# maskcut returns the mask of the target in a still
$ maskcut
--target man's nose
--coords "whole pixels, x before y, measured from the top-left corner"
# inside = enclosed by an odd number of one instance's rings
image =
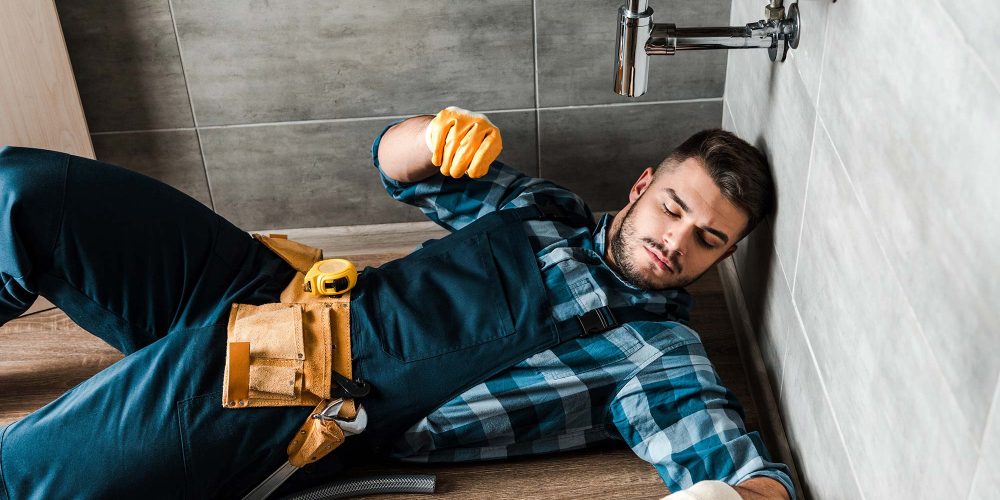
[[[669,228],[664,235],[663,241],[667,249],[668,258],[674,258],[678,255],[685,255],[690,245],[690,241],[693,236],[693,227],[685,224],[677,224]]]

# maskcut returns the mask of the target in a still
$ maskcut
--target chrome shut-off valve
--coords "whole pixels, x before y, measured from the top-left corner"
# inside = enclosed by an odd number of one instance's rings
[[[648,0],[630,0],[619,8],[615,52],[613,89],[616,94],[629,97],[641,96],[647,91],[649,55],[675,55],[678,51],[699,50],[767,48],[771,61],[784,61],[789,48],[795,49],[799,43],[800,21],[797,3],[790,6],[786,12],[780,0],[773,0],[765,6],[765,19],[735,27],[707,27],[679,28],[673,23],[652,23],[653,10],[648,5]]]

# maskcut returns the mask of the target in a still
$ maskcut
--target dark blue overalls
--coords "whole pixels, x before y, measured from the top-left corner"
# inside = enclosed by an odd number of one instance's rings
[[[286,460],[285,447],[312,407],[226,409],[220,406],[228,310],[233,302],[255,304],[275,302],[295,271],[254,239],[191,198],[155,180],[103,163],[58,153],[22,148],[0,150],[0,324],[18,316],[39,294],[49,299],[81,326],[123,352],[127,356],[44,407],[0,431],[0,498],[240,497]],[[369,414],[369,427],[327,458],[300,471],[281,492],[329,479],[345,464],[361,455],[376,454],[393,438],[458,392],[560,341],[533,252],[521,221],[543,215],[531,207],[493,213],[405,258],[363,272],[351,298],[353,374],[372,383],[372,393],[362,401]]]

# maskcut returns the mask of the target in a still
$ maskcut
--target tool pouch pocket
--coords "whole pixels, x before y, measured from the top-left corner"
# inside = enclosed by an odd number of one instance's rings
[[[337,304],[317,303],[274,303],[262,305],[233,304],[230,316],[227,337],[228,348],[223,385],[222,406],[233,408],[272,406],[313,406],[323,399],[329,398],[331,382],[330,372],[332,343],[331,328],[332,309]]]

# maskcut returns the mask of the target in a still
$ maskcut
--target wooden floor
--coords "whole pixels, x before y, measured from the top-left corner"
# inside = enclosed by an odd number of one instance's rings
[[[505,461],[447,465],[383,464],[357,471],[359,475],[385,471],[429,473],[438,474],[438,498],[623,498],[658,498],[669,493],[651,466],[635,457],[626,446],[613,445],[585,451]],[[20,318],[0,327],[0,423],[13,421],[44,405],[77,384],[120,359],[121,354],[74,324],[59,310],[49,310]],[[718,274],[713,270],[688,289],[696,299],[691,327],[699,332],[721,378],[743,403],[749,429],[758,430],[758,414],[748,391],[746,378],[736,345]],[[430,223],[330,228],[286,231],[292,238],[324,249],[326,257],[339,256],[351,258],[361,267],[380,263],[404,255],[419,242],[444,235],[443,231]],[[422,495],[392,495],[384,499],[428,498]]]

